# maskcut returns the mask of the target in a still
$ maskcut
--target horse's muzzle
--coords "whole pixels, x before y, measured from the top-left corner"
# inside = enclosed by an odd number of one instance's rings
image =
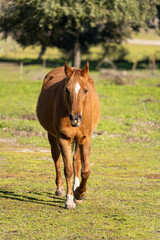
[[[70,113],[69,117],[72,127],[79,127],[81,123],[82,119],[82,115],[78,115],[74,116],[71,114]]]

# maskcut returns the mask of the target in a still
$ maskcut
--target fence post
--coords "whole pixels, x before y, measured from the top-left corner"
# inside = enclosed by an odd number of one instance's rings
[[[156,55],[157,54],[153,53],[152,58],[152,68],[155,69],[156,67]]]
[[[138,64],[137,60],[134,60],[133,67],[132,66],[132,71],[135,71],[137,67],[137,62]]]
[[[23,62],[21,62],[20,65],[20,80],[22,80],[23,72]]]
[[[46,68],[46,59],[43,59],[43,68]]]

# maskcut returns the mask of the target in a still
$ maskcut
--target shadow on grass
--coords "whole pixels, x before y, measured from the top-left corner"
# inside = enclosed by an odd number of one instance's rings
[[[32,192],[28,192],[28,194],[26,195],[22,194],[18,194],[11,191],[7,191],[0,189],[0,198],[11,199],[11,200],[15,200],[23,202],[27,202],[39,204],[48,205],[54,207],[65,208],[61,206],[61,204],[65,205],[65,199],[60,197],[58,197],[50,193],[46,192],[42,193]],[[41,198],[41,199],[34,197],[28,195],[31,194],[42,196],[40,197],[44,196],[52,198],[52,200],[45,200]]]

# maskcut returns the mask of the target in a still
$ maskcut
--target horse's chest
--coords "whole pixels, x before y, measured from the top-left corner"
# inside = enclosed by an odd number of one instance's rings
[[[61,137],[64,138],[74,140],[80,144],[83,144],[87,136],[86,135],[82,129],[78,128],[77,128],[69,127],[71,128],[66,128],[62,129],[61,133]]]

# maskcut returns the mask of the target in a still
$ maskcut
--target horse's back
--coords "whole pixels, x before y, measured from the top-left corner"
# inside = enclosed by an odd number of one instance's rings
[[[52,85],[53,85],[58,82],[62,81],[66,76],[64,71],[64,67],[60,67],[56,68],[50,71],[45,77],[43,82],[43,86],[42,89],[47,87],[47,88]]]

